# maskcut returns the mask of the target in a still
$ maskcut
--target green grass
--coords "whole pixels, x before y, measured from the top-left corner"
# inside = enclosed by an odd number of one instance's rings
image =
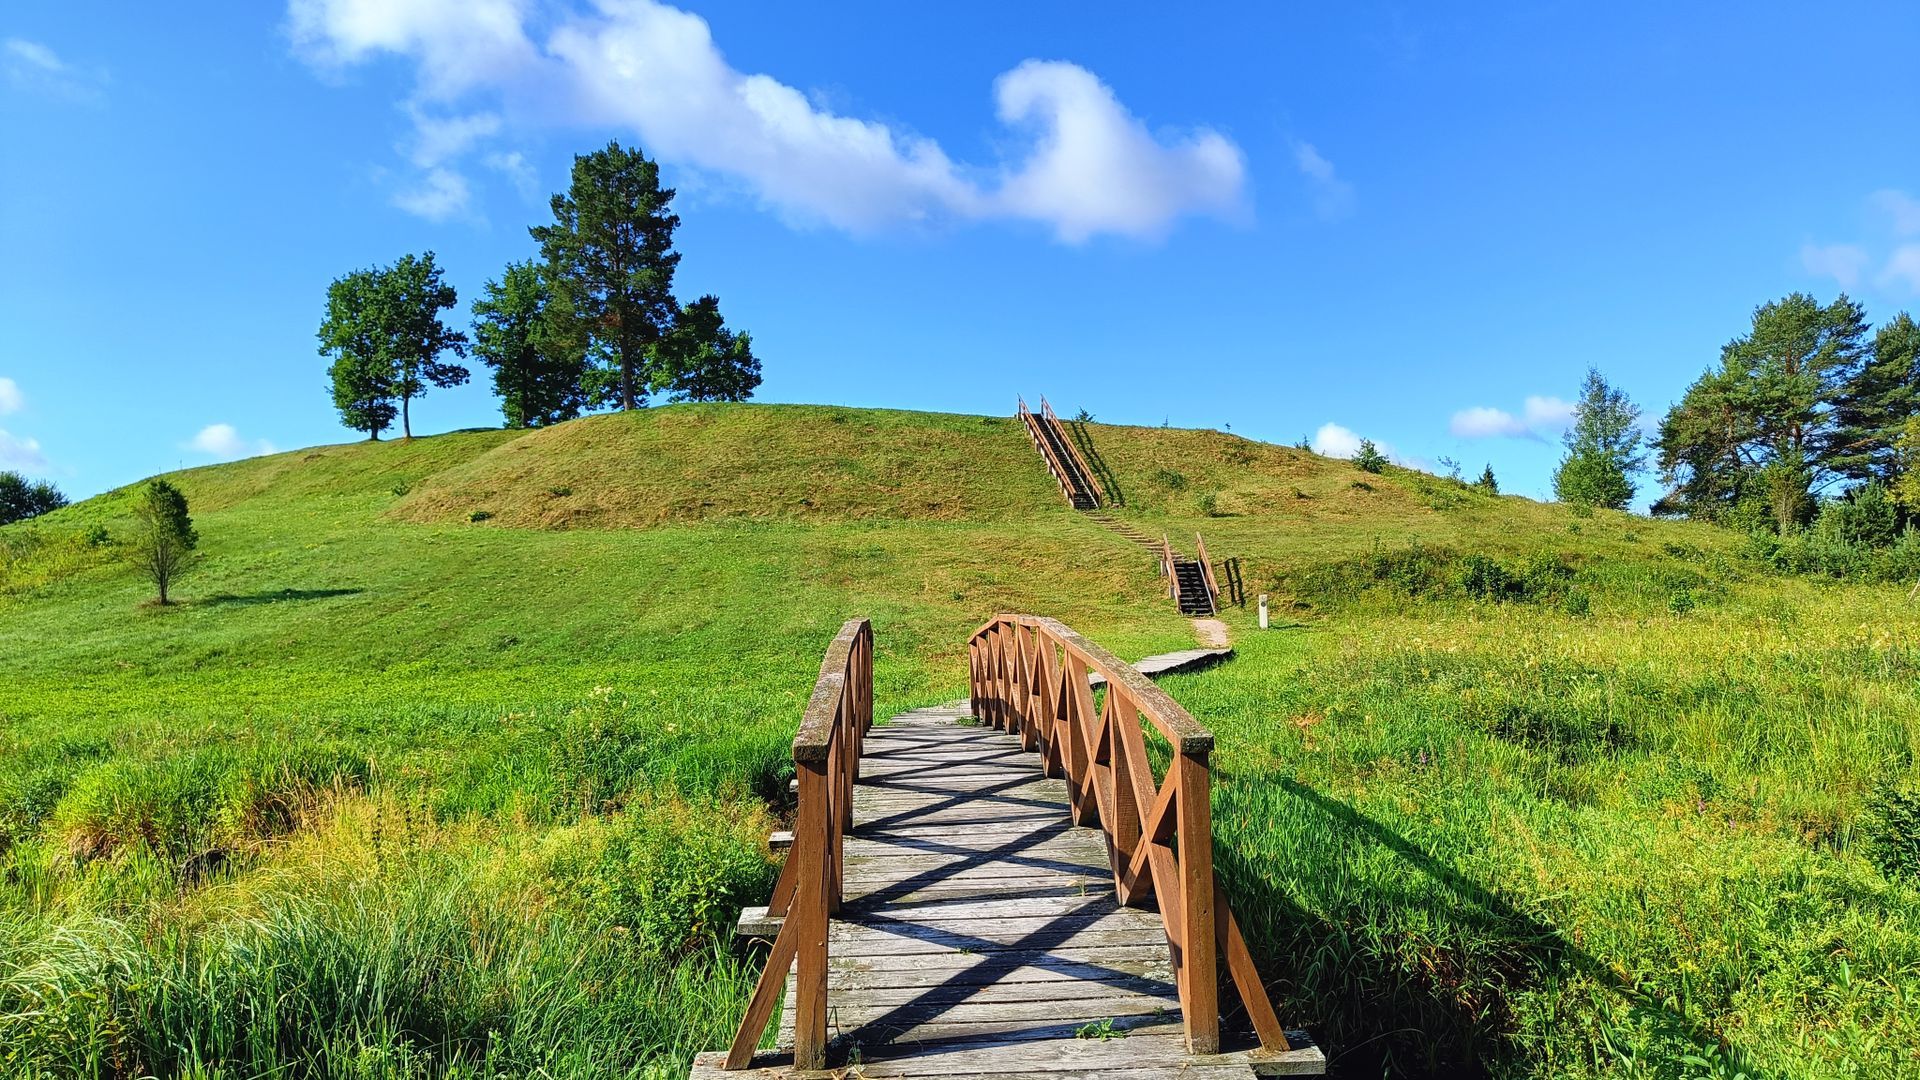
[[[848,615],[875,619],[880,715],[963,694],[965,634],[995,610],[1054,614],[1125,657],[1191,645],[1145,553],[1066,508],[1014,420],[805,406],[679,406],[519,433],[488,431],[294,452],[172,475],[191,500],[204,549],[174,608],[155,609],[110,542],[131,509],[125,491],[0,530],[0,1065],[8,1075],[392,1077],[682,1075],[691,1052],[725,1044],[753,975],[725,940],[735,908],[762,898],[775,865],[762,840],[783,808],[791,736],[826,642]],[[1749,567],[1726,533],[1602,512],[1584,516],[1393,468],[1364,480],[1352,465],[1211,432],[1088,426],[1135,527],[1243,559],[1249,591],[1273,593],[1282,629],[1262,635],[1231,611],[1240,659],[1166,685],[1217,733],[1219,859],[1288,1022],[1313,1026],[1348,1075],[1697,1076],[1733,1061],[1777,1077],[1916,1073],[1914,883],[1863,855],[1880,784],[1911,777],[1916,741],[1914,620],[1893,589],[1806,586]]]

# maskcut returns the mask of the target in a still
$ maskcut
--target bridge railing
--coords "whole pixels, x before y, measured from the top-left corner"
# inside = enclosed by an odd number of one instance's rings
[[[974,713],[983,721],[1019,736],[1023,748],[1039,751],[1046,776],[1065,778],[1076,824],[1100,827],[1105,834],[1119,902],[1139,908],[1155,897],[1169,943],[1189,1047],[1195,1054],[1219,1051],[1218,957],[1223,959],[1264,1049],[1290,1048],[1213,869],[1209,760],[1214,736],[1171,698],[1133,668],[1054,619],[1008,613],[986,623],[969,639],[970,684]],[[1142,723],[1150,723],[1173,749],[1163,782],[1155,780]],[[1098,672],[1107,681],[1104,699],[1097,711],[1088,675]]]
[[[827,1036],[828,921],[842,901],[844,832],[852,824],[852,804],[863,739],[872,726],[873,631],[868,619],[847,620],[829,647],[793,744],[798,797],[792,844],[769,904],[769,917],[785,917],[724,1064],[729,1071],[747,1068],[768,1023],[790,968],[795,970],[795,1067],[805,1069],[824,1068]]]

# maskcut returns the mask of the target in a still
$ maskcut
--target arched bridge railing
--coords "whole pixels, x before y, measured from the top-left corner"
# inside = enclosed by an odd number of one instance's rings
[[[795,971],[795,1066],[804,1069],[824,1068],[827,1038],[828,919],[839,909],[842,893],[844,832],[852,824],[853,798],[863,739],[872,726],[873,633],[869,619],[847,620],[829,647],[793,745],[798,795],[792,845],[771,897],[768,916],[785,917],[726,1059],[726,1070],[746,1069],[768,1023],[790,968]]]
[[[1138,908],[1155,896],[1171,952],[1188,1044],[1194,1054],[1219,1050],[1219,1007],[1216,957],[1222,957],[1265,1049],[1290,1049],[1213,869],[1209,759],[1214,737],[1169,696],[1131,667],[1053,618],[1003,614],[983,625],[969,640],[970,684],[974,713],[982,720],[1019,736],[1023,748],[1039,751],[1046,776],[1066,779],[1075,822],[1103,829],[1120,903]],[[1143,719],[1165,738],[1173,750],[1164,780],[1155,781],[1142,726]],[[1107,690],[1096,712],[1089,674],[1104,676]]]

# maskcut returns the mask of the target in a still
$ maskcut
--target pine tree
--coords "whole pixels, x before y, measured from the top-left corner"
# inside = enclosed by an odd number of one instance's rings
[[[1642,436],[1637,426],[1640,411],[1622,392],[1610,386],[1597,369],[1589,369],[1574,415],[1574,422],[1564,437],[1566,452],[1553,477],[1556,498],[1569,504],[1624,509],[1630,504],[1636,489],[1632,476],[1645,468],[1646,457],[1641,448]]]
[[[1864,311],[1844,295],[1823,308],[1810,296],[1798,293],[1755,309],[1750,331],[1723,347],[1720,368],[1706,372],[1664,418],[1656,444],[1661,472],[1671,488],[1654,509],[1714,520],[1749,500],[1763,506],[1781,530],[1811,517],[1815,492],[1842,475],[1846,436],[1834,406],[1847,387],[1856,383],[1866,356]]]
[[[529,229],[540,247],[552,288],[600,359],[610,365],[614,385],[610,388],[621,409],[631,409],[643,403],[651,380],[646,369],[649,354],[671,327],[678,308],[671,291],[679,256],[671,245],[679,220],[669,209],[675,191],[660,186],[657,163],[615,141],[602,150],[575,157],[569,191],[550,200],[555,223]]]
[[[1901,312],[1875,332],[1869,357],[1852,380],[1841,388],[1834,403],[1834,417],[1837,428],[1829,467],[1849,479],[1893,482],[1898,465],[1898,442],[1907,419],[1920,413],[1920,327],[1908,313]]]
[[[1373,440],[1362,438],[1358,448],[1351,458],[1354,464],[1362,470],[1371,473],[1381,473],[1388,463],[1388,459],[1379,450]]]
[[[1472,486],[1481,491],[1495,495],[1499,494],[1499,486],[1493,470],[1489,462],[1485,467],[1481,476],[1474,481]]]

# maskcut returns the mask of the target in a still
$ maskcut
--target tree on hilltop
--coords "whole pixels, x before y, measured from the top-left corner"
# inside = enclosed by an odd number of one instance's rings
[[[367,432],[375,440],[399,418],[405,437],[410,438],[410,403],[433,386],[447,387],[467,382],[470,372],[463,366],[442,360],[443,354],[465,355],[466,336],[443,325],[439,314],[457,303],[455,288],[445,283],[431,251],[422,256],[405,255],[391,266],[353,271],[329,284],[325,316],[317,334],[321,354],[333,358],[329,370],[334,403],[346,427]]]
[[[1352,456],[1351,461],[1363,471],[1371,473],[1381,473],[1389,461],[1372,440],[1362,438],[1358,448]]]
[[[649,353],[671,329],[678,309],[671,290],[679,257],[671,245],[679,220],[669,209],[675,191],[660,187],[658,165],[636,149],[626,149],[616,141],[590,154],[575,156],[569,190],[551,198],[554,223],[529,229],[540,248],[552,288],[594,352],[612,370],[611,394],[623,410],[643,404],[650,382],[647,371]]]
[[[35,517],[67,505],[67,499],[54,485],[47,481],[31,482],[18,471],[0,471],[0,526]]]
[[[473,352],[493,370],[493,382],[508,428],[543,426],[578,417],[588,404],[586,342],[574,332],[575,320],[554,308],[557,302],[540,266],[532,262],[509,263],[499,281],[487,281],[484,295],[473,303]]]
[[[448,328],[441,320],[441,312],[457,306],[457,290],[444,282],[432,250],[421,256],[406,254],[376,276],[382,326],[394,369],[393,391],[399,399],[403,437],[410,439],[410,401],[425,394],[429,387],[445,388],[466,383],[471,375],[466,367],[440,359],[446,353],[464,357],[468,340],[462,332]]]
[[[1553,482],[1557,499],[1570,504],[1626,509],[1637,489],[1632,477],[1645,467],[1646,456],[1641,447],[1643,437],[1637,425],[1641,411],[1620,391],[1608,384],[1597,369],[1589,369],[1574,415],[1574,422],[1564,436],[1566,453],[1555,472]]]
[[[356,270],[337,279],[328,286],[326,314],[318,333],[321,354],[333,358],[329,370],[333,401],[345,427],[366,432],[376,441],[399,414],[394,399],[394,373],[379,323],[376,270]]]
[[[1797,293],[1755,309],[1749,332],[1723,346],[1720,366],[1703,374],[1664,418],[1656,444],[1661,472],[1671,488],[1655,510],[1717,520],[1745,502],[1760,506],[1782,532],[1812,517],[1815,492],[1845,474],[1848,436],[1835,405],[1857,382],[1867,355],[1865,311],[1844,295],[1824,307],[1809,295]]]
[[[1485,467],[1481,476],[1472,483],[1473,487],[1486,493],[1497,495],[1499,491],[1499,485],[1489,462]]]
[[[1920,325],[1904,310],[1875,332],[1867,358],[1853,379],[1836,394],[1833,406],[1836,433],[1829,467],[1851,480],[1893,483],[1902,468],[1899,444],[1908,420],[1920,413]]]
[[[153,480],[143,489],[134,510],[136,522],[134,531],[124,549],[128,559],[155,584],[159,606],[171,604],[170,589],[175,577],[190,566],[198,538],[189,515],[187,499],[175,486],[164,480]]]
[[[679,309],[671,329],[653,350],[650,359],[654,389],[668,393],[670,401],[746,401],[761,381],[761,362],[752,354],[750,333],[732,331],[724,324],[717,297],[707,295]]]

